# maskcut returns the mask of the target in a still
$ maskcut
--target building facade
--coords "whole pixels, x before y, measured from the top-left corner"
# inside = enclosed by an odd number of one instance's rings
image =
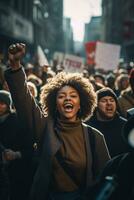
[[[6,54],[8,46],[13,43],[20,42],[26,43],[27,47],[27,51],[32,55],[35,53],[39,44],[50,59],[55,51],[64,51],[63,34],[63,0],[25,0],[1,0],[0,3],[0,54]]]
[[[7,49],[9,45],[15,42],[25,42],[29,48],[33,45],[34,39],[34,31],[32,21],[32,13],[33,12],[29,13],[29,10],[32,10],[32,6],[33,4],[32,0],[27,1],[25,0],[22,2],[15,0],[1,0],[0,3],[0,48],[0,53],[6,54]]]
[[[101,36],[101,17],[99,16],[94,17],[96,16],[92,17],[91,18],[91,19],[89,23],[85,24],[85,30],[84,41],[85,43],[91,41],[96,41],[100,40]]]
[[[124,59],[124,60],[128,62],[134,60],[134,13],[134,1],[132,0],[126,0],[128,1],[122,0],[102,0],[102,38],[101,36],[102,41],[109,43],[118,44],[122,45],[121,46],[121,55]]]

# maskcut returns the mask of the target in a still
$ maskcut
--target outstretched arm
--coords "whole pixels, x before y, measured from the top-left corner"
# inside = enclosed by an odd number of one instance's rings
[[[25,54],[26,48],[25,44],[19,43],[10,46],[8,50],[9,66],[10,67],[5,73],[5,77],[9,87],[9,89],[11,93],[14,105],[21,121],[27,127],[29,132],[35,133],[36,137],[40,137],[43,131],[45,124],[45,119],[39,107],[33,97],[30,93],[28,88],[27,85],[26,76],[22,66],[21,65],[21,60]]]

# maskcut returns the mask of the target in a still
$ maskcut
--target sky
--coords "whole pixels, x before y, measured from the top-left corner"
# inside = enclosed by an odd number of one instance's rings
[[[64,16],[66,17],[70,17],[71,19],[71,24],[73,28],[74,40],[77,41],[81,41],[83,40],[84,32],[84,23],[88,23],[90,20],[91,16],[97,16],[101,15],[102,12],[101,7],[101,0],[64,0]]]

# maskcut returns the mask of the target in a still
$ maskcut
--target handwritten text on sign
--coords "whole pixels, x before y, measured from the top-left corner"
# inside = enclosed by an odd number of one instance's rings
[[[65,71],[70,72],[82,72],[83,68],[83,62],[84,64],[83,58],[76,56],[66,54],[64,59],[64,63]]]

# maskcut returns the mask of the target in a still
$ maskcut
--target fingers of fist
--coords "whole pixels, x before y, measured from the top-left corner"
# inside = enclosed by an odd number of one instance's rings
[[[25,53],[25,44],[21,43],[15,43],[17,44],[13,44],[9,46],[8,52],[11,54],[15,54],[19,52],[24,53]]]

